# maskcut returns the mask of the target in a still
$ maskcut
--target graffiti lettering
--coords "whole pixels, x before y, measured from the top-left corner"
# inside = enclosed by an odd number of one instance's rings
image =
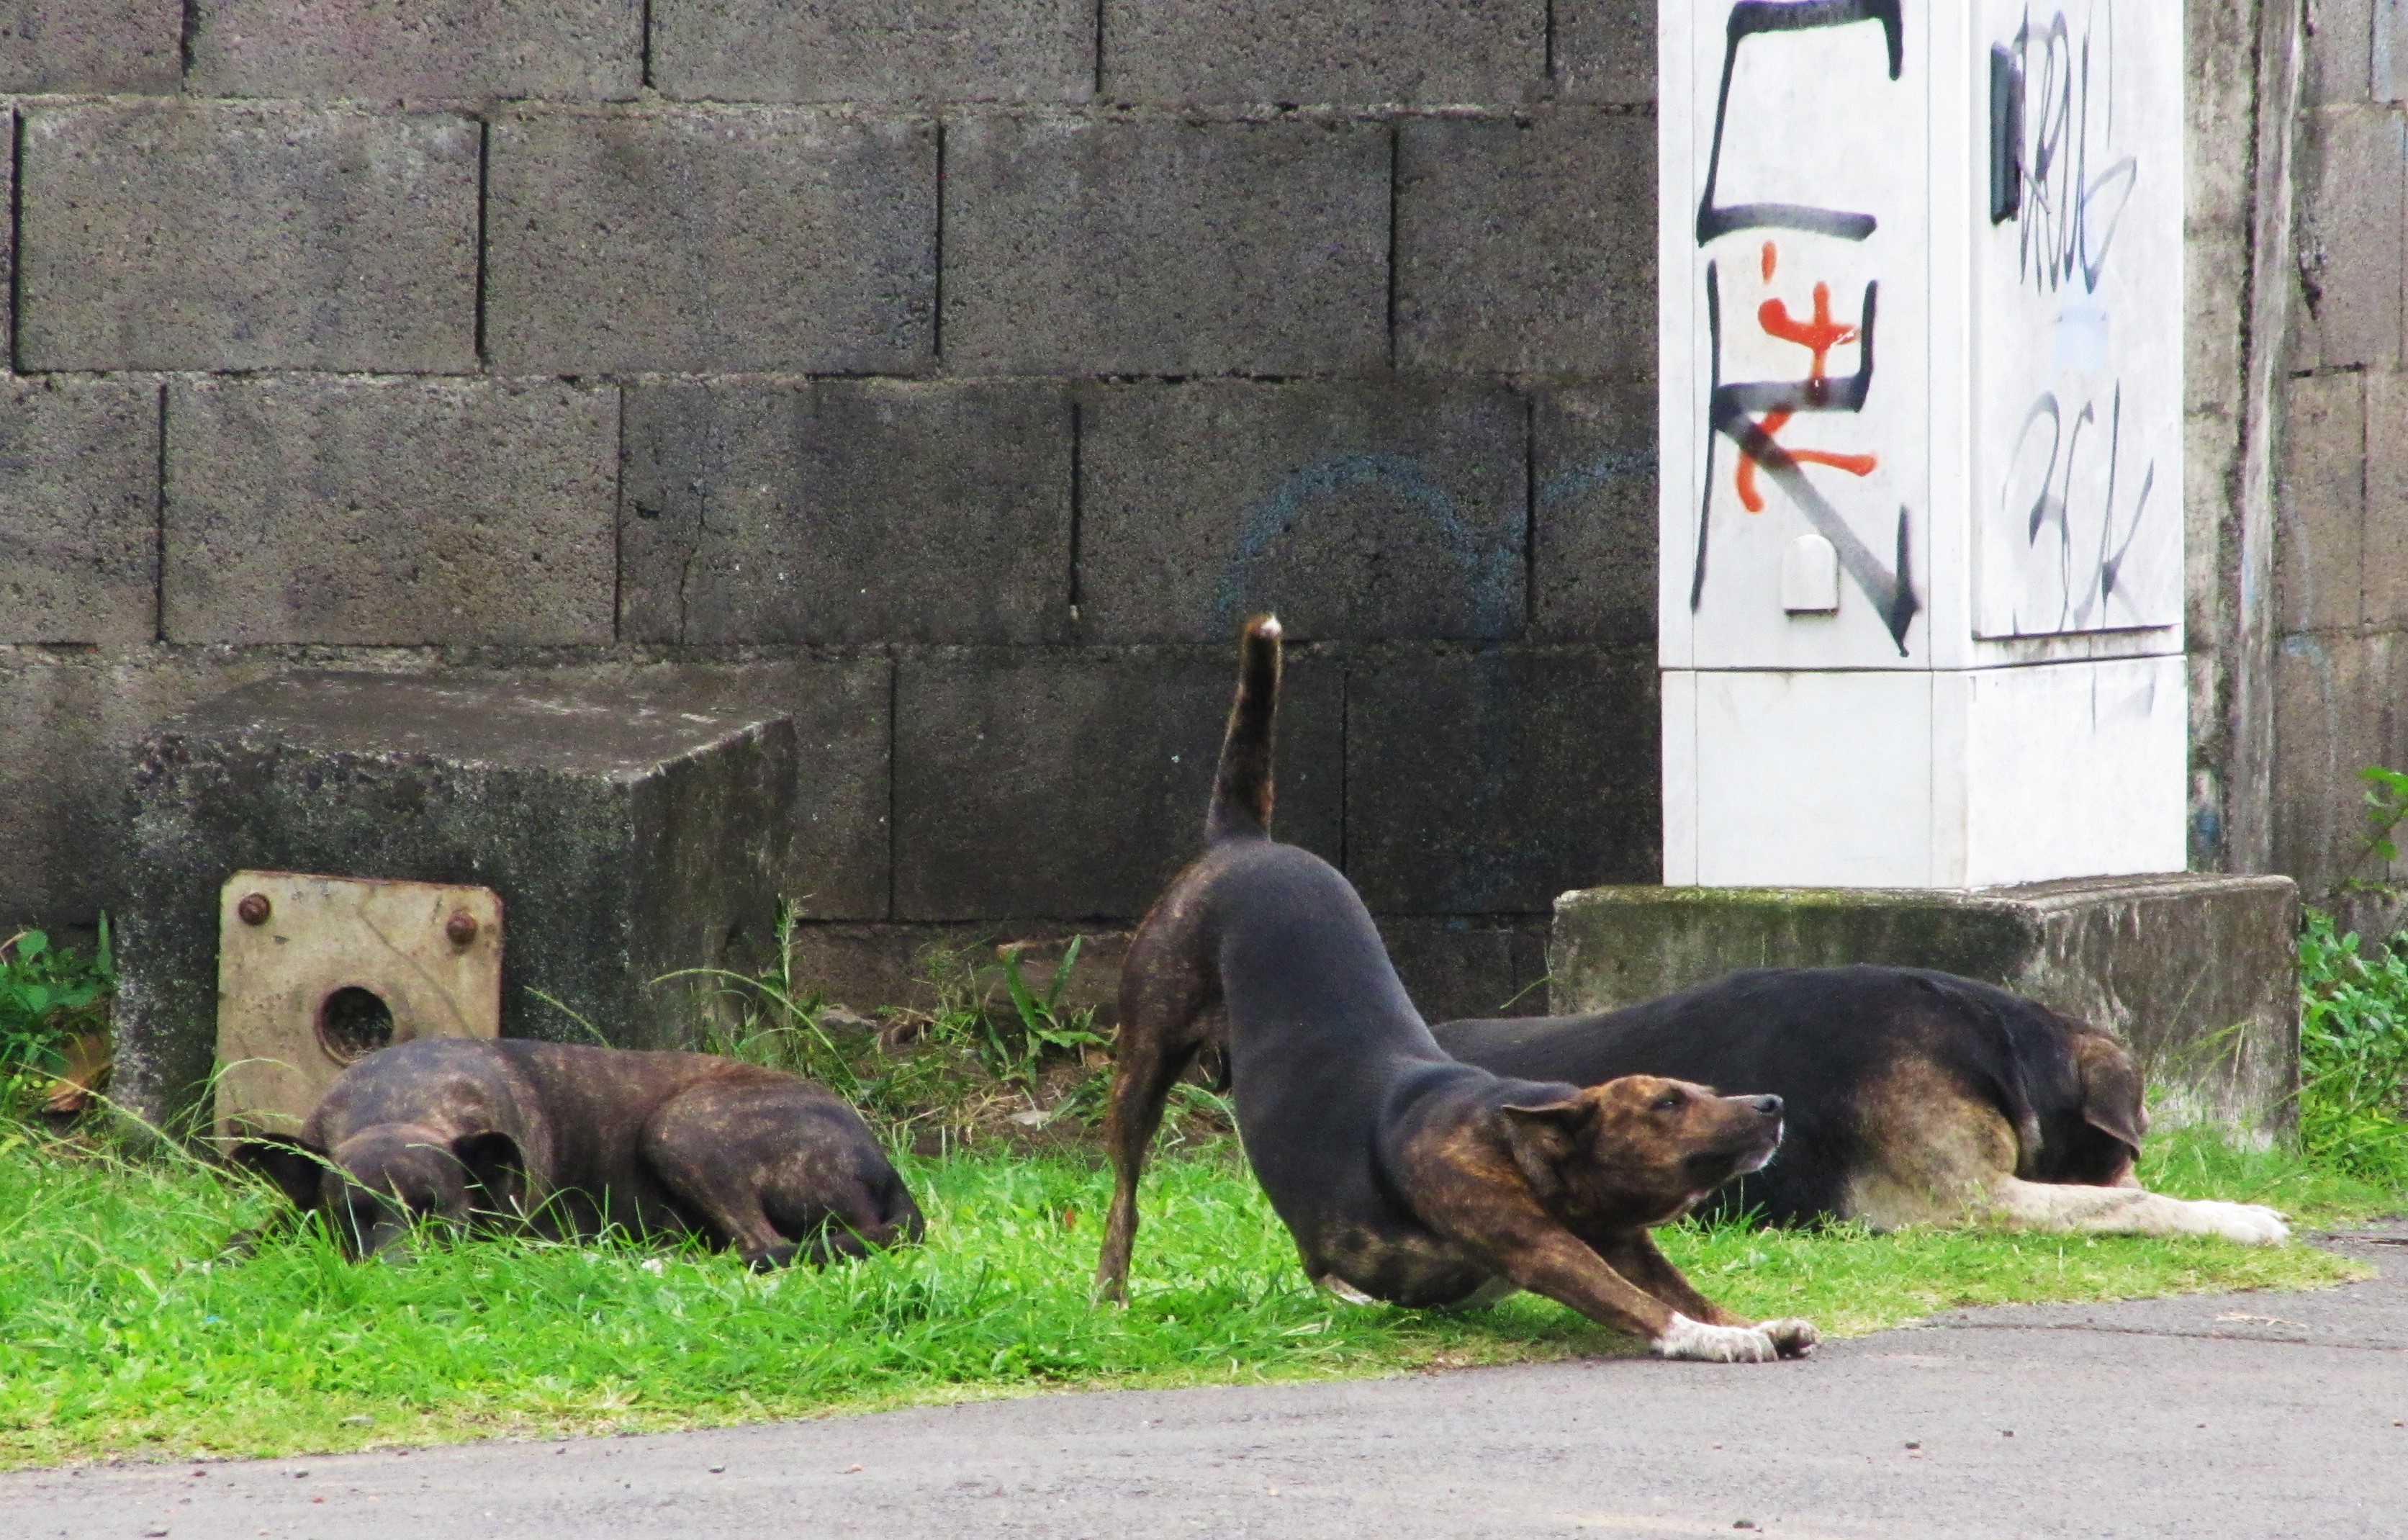
[[[2056,616],[2015,616],[2017,632],[2027,634],[2109,628],[2114,623],[2111,607],[2119,595],[2116,577],[2143,522],[2156,480],[2154,461],[2144,470],[2141,484],[2118,540],[2116,502],[2123,445],[2123,403],[2120,383],[2114,392],[2108,425],[2104,493],[2095,511],[2098,528],[2097,550],[2088,571],[2077,577],[2077,528],[2089,523],[2075,507],[2075,475],[2084,449],[2085,430],[2097,427],[2096,406],[2086,403],[2068,426],[2063,407],[2055,393],[2043,393],[2029,410],[2010,459],[2011,474],[2002,488],[2002,513],[2011,519],[2023,510],[2027,545],[2037,551],[2047,534],[2056,535]],[[2035,433],[2044,422],[2050,431],[2045,460],[2034,460]],[[2136,624],[2143,618],[2136,612],[2127,618]],[[2037,466],[2037,474],[2026,477],[2027,468]]]
[[[2120,225],[2140,181],[2138,156],[2115,153],[2115,0],[2095,0],[2076,25],[2062,7],[2037,22],[2029,7],[2011,40],[1993,46],[1993,223],[2016,223],[2016,284],[2055,308],[2048,388],[2037,393],[2014,440],[2000,486],[2000,538],[2018,540],[2023,550],[2009,618],[2014,634],[2049,634],[2145,624],[2142,598],[2119,585],[2123,567],[2147,517],[2157,468],[2153,457],[2142,466],[2136,496],[2125,454],[2123,385],[2110,367],[2109,313],[2099,293]],[[2108,406],[2101,443],[2100,406]]]
[[[1742,0],[1730,10],[1711,154],[1698,215],[1697,240],[1701,247],[1733,231],[1760,228],[1784,228],[1856,241],[1865,240],[1878,226],[1872,214],[1777,203],[1759,203],[1716,207],[1716,194],[1733,77],[1742,43],[1754,36],[1823,29],[1877,21],[1885,27],[1890,79],[1899,79],[1902,67],[1903,33],[1899,0]]]
[[[1827,381],[1828,354],[1834,347],[1857,341],[1857,328],[1831,319],[1829,284],[1817,281],[1813,290],[1813,311],[1811,320],[1800,322],[1791,316],[1784,301],[1770,297],[1758,309],[1759,324],[1767,334],[1810,351],[1812,357],[1807,382],[1810,389]],[[1788,451],[1798,463],[1822,465],[1864,478],[1878,468],[1878,457],[1869,454],[1844,454],[1800,448]],[[1756,484],[1756,459],[1742,453],[1735,469],[1735,489],[1744,509],[1753,514],[1764,511],[1765,502]],[[1776,439],[1795,412],[1786,406],[1768,413],[1757,425],[1768,438]],[[1769,240],[1763,246],[1762,266],[1764,276],[1769,282],[1777,270],[1778,247]]]
[[[1899,514],[1896,569],[1886,567],[1805,476],[1797,455],[1781,446],[1750,413],[1787,416],[1799,412],[1861,412],[1874,375],[1878,282],[1867,283],[1857,327],[1858,369],[1849,378],[1724,384],[1721,380],[1722,333],[1718,264],[1709,262],[1706,276],[1712,377],[1705,499],[1701,511],[1691,597],[1692,611],[1700,606],[1706,581],[1716,436],[1731,438],[1744,460],[1764,470],[1838,552],[1842,569],[1873,604],[1903,656],[1908,628],[1921,606],[1910,583],[1908,513],[1902,507]]]
[[[2024,280],[2046,294],[2078,278],[2085,292],[2095,292],[2139,174],[2136,156],[2111,158],[2114,137],[2113,90],[2093,93],[2093,29],[2086,25],[2077,41],[2063,11],[2037,28],[2028,13],[2012,42],[1993,50],[2000,75],[1993,132],[2006,141],[1994,158],[1994,177],[2013,184],[1993,189],[1993,222],[2021,221],[2019,264]],[[2105,26],[2100,47],[2100,74],[2112,81],[2114,63],[2114,5],[2104,5]]]

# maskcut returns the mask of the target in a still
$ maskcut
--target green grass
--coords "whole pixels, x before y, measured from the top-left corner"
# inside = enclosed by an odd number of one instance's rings
[[[886,1032],[825,1030],[822,1001],[792,974],[791,954],[762,978],[703,980],[724,995],[712,1046],[821,1077],[924,1154],[897,1157],[932,1221],[926,1245],[825,1272],[753,1276],[727,1257],[629,1245],[429,1244],[410,1268],[347,1263],[311,1229],[269,1243],[251,1260],[216,1260],[229,1234],[269,1216],[268,1195],[194,1163],[116,1160],[0,1118],[0,1467],[122,1453],[180,1457],[331,1451],[377,1445],[681,1427],[1064,1389],[1292,1380],[1640,1351],[1640,1346],[1527,1295],[1484,1313],[1450,1314],[1343,1306],[1305,1285],[1287,1237],[1236,1156],[1218,1100],[1190,1087],[1149,1185],[1129,1310],[1097,1309],[1086,1297],[1107,1180],[1082,1139],[1103,1072],[1085,1019],[1062,1006],[1068,965],[1025,980],[968,953],[931,962],[933,1009],[883,1012]],[[1881,1330],[1949,1307],[2330,1286],[2367,1270],[2310,1247],[2244,1248],[2213,1241],[1922,1231],[1887,1236],[1681,1226],[1663,1232],[1666,1249],[1709,1294],[1751,1316],[1803,1315],[1839,1337]],[[2155,1190],[2272,1203],[2305,1227],[2347,1225],[2408,1206],[2408,1127],[2399,1117],[2408,1043],[2408,960],[2312,926],[2302,942],[2305,1089],[2297,1144],[2247,1151],[2195,1128],[2153,1136],[2139,1174]],[[1039,1106],[1064,1115],[1035,1148],[1010,1114]],[[11,973],[18,984],[50,964],[36,947]]]
[[[68,1047],[79,1035],[105,1031],[115,976],[108,919],[101,917],[95,951],[88,957],[73,946],[57,946],[44,930],[24,929],[0,939],[0,1115],[22,1115],[53,1087],[55,1077],[74,1068]]]
[[[2401,1117],[2408,1089],[2408,955],[2403,955],[2401,938],[2366,946],[2356,934],[2337,934],[2331,917],[2310,910],[2300,939],[2301,1008],[2300,1037],[2302,1085],[2298,1117],[2300,1146],[2313,1159],[2363,1180],[2408,1188],[2408,1122]]]
[[[1106,1180],[1085,1159],[976,1153],[902,1160],[932,1219],[927,1245],[820,1273],[751,1275],[727,1257],[614,1245],[570,1247],[500,1241],[430,1246],[412,1267],[347,1264],[310,1231],[269,1244],[246,1262],[211,1260],[231,1231],[267,1213],[266,1197],[197,1168],[119,1163],[0,1131],[0,1464],[22,1465],[122,1452],[177,1458],[329,1451],[380,1444],[693,1426],[1066,1388],[1289,1380],[1638,1350],[1551,1303],[1524,1296],[1487,1312],[1445,1314],[1340,1305],[1305,1286],[1285,1234],[1226,1144],[1163,1159],[1150,1183],[1129,1310],[1095,1308],[1086,1296]],[[1950,1305],[2108,1299],[2208,1289],[2321,1287],[2361,1274],[2354,1264],[2302,1246],[2261,1251],[2216,1243],[1967,1234],[1765,1233],[1684,1227],[1666,1232],[1668,1248],[1706,1291],[1752,1315],[1805,1315],[1838,1335],[1876,1331]],[[2219,1153],[2197,1173],[2220,1194],[2310,1190],[2282,1157]],[[2331,1215],[2358,1214],[2369,1193],[2317,1190]],[[2179,1159],[2163,1173],[2173,1191],[2186,1185]]]

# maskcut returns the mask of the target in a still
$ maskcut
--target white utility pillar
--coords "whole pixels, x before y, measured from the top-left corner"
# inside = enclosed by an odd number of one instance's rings
[[[2172,0],[1659,0],[1661,556],[1666,882],[1670,885],[1961,887],[2179,870],[2186,865],[2186,749],[2183,620],[2184,8]]]

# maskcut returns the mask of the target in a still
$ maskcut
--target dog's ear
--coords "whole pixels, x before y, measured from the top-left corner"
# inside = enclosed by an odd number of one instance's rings
[[[2082,1091],[2082,1110],[2085,1122],[2128,1146],[2136,1159],[2147,1124],[2143,1075],[2128,1051],[2115,1040],[2094,1029],[2083,1029],[2071,1033],[2071,1047],[2079,1073]]]
[[[1514,1151],[1526,1163],[1533,1159],[1549,1166],[1558,1162],[1593,1133],[1600,1112],[1595,1097],[1585,1090],[1547,1101],[1502,1105],[1499,1110]]]
[[[325,1150],[294,1136],[271,1135],[236,1144],[229,1154],[236,1164],[263,1176],[275,1186],[296,1209],[308,1210],[315,1206],[321,1192],[321,1179],[330,1164]]]
[[[488,1131],[461,1136],[452,1142],[452,1152],[467,1172],[472,1184],[483,1189],[487,1199],[478,1205],[504,1215],[523,1214],[526,1193],[524,1160],[517,1142],[506,1132]]]

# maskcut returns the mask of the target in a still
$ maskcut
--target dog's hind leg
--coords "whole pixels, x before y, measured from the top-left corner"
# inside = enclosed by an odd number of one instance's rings
[[[859,1259],[903,1242],[917,1242],[922,1232],[921,1216],[906,1194],[901,1214],[881,1201],[870,1186],[859,1180],[825,1180],[790,1168],[769,1182],[762,1196],[770,1219],[781,1234],[795,1239],[800,1258],[819,1266],[839,1258]],[[749,1258],[756,1268],[771,1264]]]
[[[2179,1200],[2135,1187],[2109,1187],[2035,1183],[2002,1176],[1977,1209],[1975,1216],[2018,1228],[2043,1231],[2214,1236],[2243,1245],[2281,1245],[2288,1239],[2288,1228],[2279,1211],[2260,1205],[2225,1202]]]
[[[1116,1052],[1105,1141],[1114,1172],[1114,1187],[1094,1284],[1096,1299],[1125,1304],[1126,1282],[1138,1223],[1137,1201],[1140,1176],[1152,1140],[1158,1130],[1170,1089],[1206,1045],[1222,1041],[1218,1005],[1205,1013],[1187,1009],[1125,1014]]]
[[[639,1134],[639,1152],[655,1181],[670,1195],[685,1219],[757,1267],[774,1252],[780,1261],[792,1253],[791,1238],[773,1223],[764,1202],[764,1188],[771,1173],[761,1169],[760,1162],[738,1153],[708,1093],[698,1096],[692,1090],[671,1099],[652,1114]]]

